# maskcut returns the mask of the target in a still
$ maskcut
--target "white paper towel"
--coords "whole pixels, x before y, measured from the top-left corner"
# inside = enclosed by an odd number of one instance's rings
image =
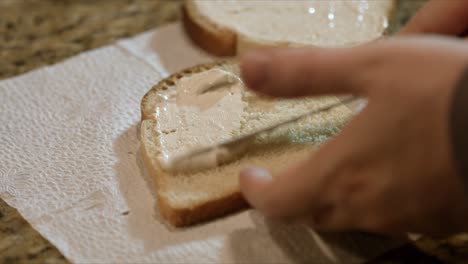
[[[80,263],[210,263],[246,262],[251,263],[326,263],[333,258],[344,263],[354,263],[383,252],[399,243],[394,241],[368,236],[352,234],[318,235],[300,226],[283,226],[271,223],[252,210],[194,227],[174,230],[163,224],[155,207],[155,200],[145,180],[139,157],[138,129],[140,116],[140,100],[148,89],[170,73],[192,65],[214,59],[193,47],[185,37],[178,24],[173,24],[109,46],[88,52],[61,63],[0,82],[0,197],[17,209],[27,221],[62,252],[69,261]],[[320,247],[322,238],[326,242],[325,251]]]

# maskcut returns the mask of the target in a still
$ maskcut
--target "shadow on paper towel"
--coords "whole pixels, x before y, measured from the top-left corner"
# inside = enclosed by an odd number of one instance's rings
[[[114,143],[114,150],[118,159],[114,166],[118,179],[120,191],[123,195],[128,208],[122,211],[121,215],[128,223],[128,231],[133,238],[142,242],[147,252],[155,251],[168,246],[186,243],[190,242],[218,236],[226,232],[223,221],[216,221],[188,228],[178,229],[173,228],[167,225],[160,215],[157,207],[156,188],[154,180],[146,173],[140,153],[139,140],[139,122],[121,134]],[[234,217],[228,221],[234,222],[238,220]],[[230,225],[234,228],[242,222]]]
[[[400,246],[403,242],[380,236],[373,235],[354,232],[328,233],[318,233],[303,225],[291,224],[292,225],[276,223],[263,217],[257,211],[251,211],[250,216],[255,224],[254,228],[248,228],[236,231],[231,234],[229,243],[232,256],[237,263],[253,261],[259,263],[312,263],[355,263],[361,263],[374,258],[383,253]]]

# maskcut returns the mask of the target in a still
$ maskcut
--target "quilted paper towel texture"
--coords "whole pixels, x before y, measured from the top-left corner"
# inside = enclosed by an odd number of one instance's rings
[[[347,235],[331,236],[320,238],[302,227],[292,226],[280,226],[270,223],[252,210],[189,229],[172,230],[163,224],[155,207],[155,200],[144,175],[139,156],[138,128],[140,115],[140,99],[149,88],[170,73],[194,64],[209,61],[213,59],[192,46],[183,34],[178,23],[109,46],[79,55],[64,62],[0,82],[0,197],[20,212],[27,221],[62,252],[69,261],[80,263],[133,263],[137,262],[166,263],[203,263],[236,262],[279,263],[302,262],[313,259],[315,263],[325,263],[334,258],[354,262],[379,253],[395,245],[392,241],[366,236]],[[326,240],[324,255],[322,239]]]

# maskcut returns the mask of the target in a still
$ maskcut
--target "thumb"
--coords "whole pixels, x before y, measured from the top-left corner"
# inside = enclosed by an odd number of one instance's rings
[[[249,168],[241,171],[239,180],[242,192],[244,196],[250,205],[259,210],[268,217],[280,220],[297,220],[308,214],[316,215],[322,213],[321,211],[326,210],[332,205],[331,201],[327,201],[327,197],[321,194],[322,178],[323,173],[316,171],[313,175],[309,175],[312,169],[320,170],[316,164],[312,165],[309,160],[289,167],[288,170],[273,177],[268,171],[260,168]]]
[[[344,128],[342,132],[331,139],[303,160],[293,164],[284,164],[286,168],[274,175],[263,169],[253,168],[243,170],[240,175],[239,181],[242,192],[249,204],[263,212],[266,216],[282,220],[299,220],[310,215],[317,216],[324,216],[333,212],[338,208],[341,212],[340,223],[336,222],[333,224],[338,225],[345,223],[352,225],[355,220],[352,215],[342,215],[348,211],[341,206],[344,196],[348,192],[354,192],[355,183],[364,178],[354,176],[361,174],[365,169],[369,155],[373,155],[363,143],[363,138],[368,138],[375,129],[369,129],[369,118],[374,115],[370,105],[358,115]]]
[[[350,152],[349,150],[355,149],[353,145],[358,142],[356,137],[351,137],[346,133],[337,136],[336,138],[332,139],[310,157],[291,165],[288,164],[286,169],[279,173],[273,176],[270,172],[260,168],[249,168],[241,171],[239,179],[241,189],[244,196],[251,206],[258,209],[269,217],[284,220],[293,220],[298,219],[307,214],[321,214],[324,210],[328,210],[334,203],[334,199],[326,191],[332,183],[335,176],[339,176],[343,172],[341,162]]]
[[[369,64],[369,58],[373,59],[372,54],[378,54],[373,52],[371,54],[363,46],[352,48],[287,48],[251,51],[244,55],[241,59],[241,75],[244,81],[249,88],[257,92],[272,96],[287,97],[292,97],[323,94],[361,94],[365,92],[361,88],[365,86],[358,84],[359,71]]]

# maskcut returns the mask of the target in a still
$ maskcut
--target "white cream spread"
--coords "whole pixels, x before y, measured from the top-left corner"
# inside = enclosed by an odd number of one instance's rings
[[[159,134],[160,148],[161,152],[158,158],[163,169],[173,170],[173,159],[192,150],[210,146],[232,138],[233,134],[239,131],[244,118],[244,109],[246,105],[242,98],[243,85],[236,75],[219,69],[213,69],[200,73],[194,74],[179,80],[176,87],[167,91],[160,91],[161,102],[156,109],[155,117],[157,121],[157,130]],[[204,156],[203,160],[194,160],[195,166],[206,167],[212,167],[217,165],[217,153],[208,156]]]
[[[320,0],[296,1],[236,0],[225,1],[221,0],[195,0],[196,6],[200,14],[215,23],[222,26],[238,32],[245,37],[264,42],[284,42],[302,45],[333,46],[351,45],[370,41],[380,37],[388,26],[388,16],[393,4],[393,0],[340,0],[328,1]]]
[[[234,157],[234,153],[230,149],[226,148],[222,148],[218,147],[211,150],[202,154],[195,155],[191,156],[189,152],[165,158],[159,160],[162,168],[167,171],[174,172],[191,172],[216,167],[222,163],[222,157],[229,157],[224,160],[230,161]]]
[[[272,150],[279,145],[286,145],[293,149],[294,145],[308,143],[317,143],[321,142],[338,131],[339,126],[333,116],[349,116],[349,110],[343,106],[326,113],[322,113],[312,116],[302,122],[287,127],[266,136],[251,138],[240,144],[232,144],[226,147],[220,147],[188,159],[183,158],[195,150],[223,143],[235,137],[248,134],[306,112],[337,102],[335,97],[322,97],[316,100],[305,98],[289,100],[274,100],[260,97],[246,90],[243,84],[235,74],[219,69],[213,69],[182,78],[170,89],[158,92],[160,98],[155,111],[156,127],[160,149],[158,160],[163,169],[170,172],[177,172],[196,171],[215,167],[238,159],[244,154],[250,155],[249,159],[260,151]]]

